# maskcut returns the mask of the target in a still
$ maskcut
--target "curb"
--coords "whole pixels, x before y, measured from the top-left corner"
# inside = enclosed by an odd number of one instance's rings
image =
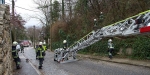
[[[77,54],[78,57],[80,57],[92,59],[104,61],[109,62],[117,63],[122,64],[126,64],[135,66],[139,66],[143,67],[150,68],[150,61],[148,62],[149,61],[144,62],[146,61],[139,61],[135,60],[125,59],[124,61],[120,61],[124,59],[116,59],[118,58],[111,59],[104,57],[105,58],[102,57],[98,58],[93,56],[87,55]]]

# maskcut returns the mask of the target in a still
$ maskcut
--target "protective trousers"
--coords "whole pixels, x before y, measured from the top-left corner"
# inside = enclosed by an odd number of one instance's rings
[[[20,69],[20,58],[18,57],[16,58],[14,58],[14,59],[16,66],[17,69]]]
[[[23,52],[24,54],[24,49],[21,49],[21,54]]]
[[[110,59],[112,59],[112,53],[114,49],[110,48],[108,54]]]
[[[39,69],[42,69],[43,59],[44,58],[39,58]]]
[[[38,52],[36,52],[36,59],[38,59]]]

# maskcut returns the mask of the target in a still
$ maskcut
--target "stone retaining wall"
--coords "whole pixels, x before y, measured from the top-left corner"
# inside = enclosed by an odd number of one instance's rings
[[[12,46],[11,41],[11,37],[10,33],[11,35],[10,28],[11,30],[10,23],[10,11],[9,6],[4,4],[0,4],[0,75],[13,75],[13,68],[12,64],[13,66],[13,61],[11,55],[11,44]]]

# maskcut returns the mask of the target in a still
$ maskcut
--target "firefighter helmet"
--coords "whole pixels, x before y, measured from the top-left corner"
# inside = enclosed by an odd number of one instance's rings
[[[94,21],[97,21],[95,18]]]
[[[68,41],[64,40],[63,43],[66,43]]]
[[[39,45],[42,45],[42,42],[39,42]]]
[[[46,42],[43,42],[43,44],[46,44]]]
[[[13,43],[13,45],[17,45],[18,44],[15,40]]]
[[[112,42],[112,39],[109,39],[108,42]]]

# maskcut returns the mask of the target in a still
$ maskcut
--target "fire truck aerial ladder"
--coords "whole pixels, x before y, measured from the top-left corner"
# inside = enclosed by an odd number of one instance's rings
[[[76,60],[76,55],[78,50],[83,49],[102,39],[102,38],[109,37],[126,36],[132,36],[140,34],[144,34],[150,32],[150,10],[146,10],[148,11],[142,12],[134,16],[127,18],[126,19],[115,23],[101,28],[96,30],[91,31],[91,32],[79,40],[77,41],[72,45],[65,50],[62,48],[55,49],[54,54],[54,61],[58,61],[59,63],[63,63],[72,61],[76,61],[77,59]]]

